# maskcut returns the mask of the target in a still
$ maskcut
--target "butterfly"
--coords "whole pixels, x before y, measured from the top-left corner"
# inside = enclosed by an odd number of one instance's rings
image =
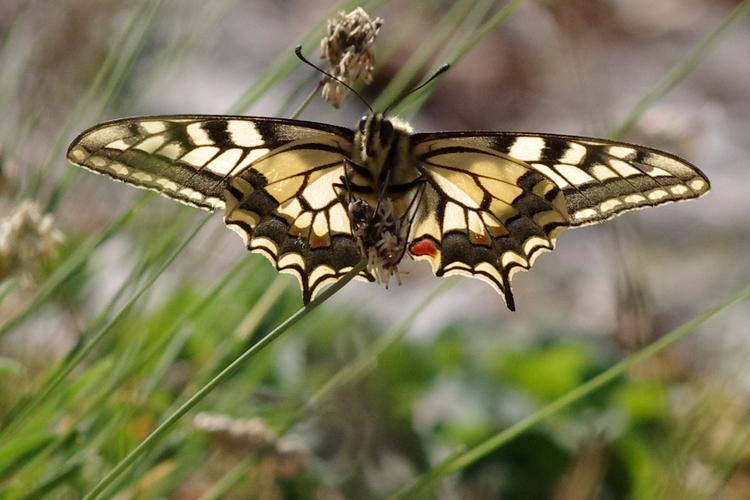
[[[511,310],[516,309],[510,283],[514,272],[529,269],[540,254],[553,249],[559,233],[569,228],[602,222],[625,211],[700,197],[709,191],[710,181],[698,168],[672,154],[641,146],[595,138],[548,134],[476,131],[416,133],[404,120],[371,111],[352,129],[317,122],[262,117],[188,115],[127,118],[99,124],[77,136],[68,150],[68,160],[77,165],[199,208],[224,211],[224,223],[241,236],[248,250],[264,255],[281,272],[295,275],[301,286],[303,301],[308,304],[324,286],[336,281],[364,258],[368,265],[356,278],[387,283],[394,277],[399,280],[398,265],[405,256],[429,261],[436,276],[459,274],[479,278],[494,287]]]

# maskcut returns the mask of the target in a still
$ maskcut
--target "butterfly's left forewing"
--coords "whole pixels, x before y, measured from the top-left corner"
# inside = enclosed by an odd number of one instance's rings
[[[553,248],[558,234],[566,228],[600,222],[624,211],[699,197],[709,191],[708,179],[694,166],[672,155],[648,148],[598,139],[556,135],[468,132],[440,132],[428,134],[415,134],[412,139],[414,158],[427,181],[410,234],[409,250],[412,256],[430,260],[436,274],[465,274],[485,280],[495,287],[513,310],[510,277],[515,271],[529,268],[540,253]]]
[[[139,187],[154,190],[170,198],[209,210],[224,208],[224,223],[242,236],[249,250],[265,255],[280,271],[295,275],[300,282],[305,303],[309,302],[322,288],[347,272],[362,258],[352,235],[348,215],[335,190],[344,173],[344,160],[351,155],[352,133],[349,129],[317,123],[267,118],[207,116],[159,116],[119,120],[99,125],[81,134],[70,147],[68,157],[73,163]],[[371,276],[364,271],[358,278],[372,280]]]

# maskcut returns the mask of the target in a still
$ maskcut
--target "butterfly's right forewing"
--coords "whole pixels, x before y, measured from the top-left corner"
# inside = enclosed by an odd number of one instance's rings
[[[142,188],[150,189],[187,204],[210,210],[224,208],[224,222],[242,237],[249,250],[263,254],[281,271],[295,275],[300,282],[305,302],[309,302],[323,286],[336,280],[362,259],[352,234],[348,215],[334,188],[344,175],[344,161],[351,155],[352,133],[349,129],[318,123],[268,118],[220,116],[159,116],[119,120],[99,125],[81,134],[70,147],[67,157],[75,164]],[[359,278],[372,279],[367,272]]]

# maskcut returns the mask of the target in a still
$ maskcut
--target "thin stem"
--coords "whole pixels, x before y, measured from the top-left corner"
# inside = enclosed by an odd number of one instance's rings
[[[317,406],[328,396],[339,388],[358,380],[376,366],[381,356],[391,347],[401,340],[417,317],[436,299],[457,283],[456,279],[448,278],[417,305],[412,312],[397,325],[390,329],[377,344],[374,348],[361,357],[349,363],[332,376],[323,386],[310,397],[305,405],[305,410]]]
[[[540,422],[598,390],[618,377],[637,364],[657,354],[694,331],[702,324],[717,314],[740,302],[750,299],[750,286],[723,303],[716,306],[658,339],[640,350],[630,355],[608,369],[534,413],[482,442],[478,445],[466,451],[454,454],[419,477],[412,483],[389,498],[393,500],[410,498],[422,491],[442,477],[462,469],[503,446]]]
[[[99,343],[112,329],[115,325],[119,323],[132,308],[137,301],[150,289],[153,284],[163,272],[178,256],[210,219],[209,214],[196,228],[169,256],[120,310],[110,322],[105,325],[94,337],[67,362],[54,371],[40,389],[35,392],[34,396],[14,412],[2,431],[0,431],[0,437],[10,431],[12,422],[19,422],[50,395],[54,390],[67,376]]]
[[[290,119],[297,119],[306,108],[312,101],[315,96],[320,90],[323,84],[321,80],[311,91],[305,99],[295,111],[291,114]]]
[[[614,139],[621,138],[634,126],[640,116],[650,107],[661,99],[689,74],[697,65],[701,63],[722,38],[739,22],[750,13],[750,0],[745,0],[715,29],[697,45],[661,80],[654,86],[652,90],[642,97],[619,126],[611,132],[610,137]]]
[[[140,39],[142,43],[150,23],[154,20],[163,0],[153,2],[143,0],[119,39],[113,45],[100,67],[91,84],[87,89],[75,108],[69,115],[48,153],[47,157],[37,171],[32,182],[29,187],[27,195],[34,198],[39,190],[50,166],[57,159],[65,144],[74,123],[89,106],[97,92],[105,85],[110,86],[106,79],[114,77],[113,70],[120,59],[122,47],[131,36],[134,31],[141,27]],[[138,53],[126,54],[126,57],[134,58]]]
[[[182,417],[218,386],[232,375],[244,364],[269,345],[288,329],[324,302],[350,281],[366,267],[366,261],[363,260],[338,281],[326,289],[316,298],[307,305],[299,310],[240,355],[218,374],[202,387],[188,400],[166,419],[123,459],[85,496],[84,500],[97,498],[100,494],[145,453]]]
[[[503,8],[489,20],[485,22],[467,42],[457,51],[451,59],[449,63],[453,64],[460,59],[494,30],[501,23],[522,4],[525,0],[514,0]]]
[[[0,326],[0,338],[17,327],[42,305],[58,287],[82,267],[93,251],[107,241],[125,227],[150,197],[152,193],[143,193],[131,206],[121,214],[119,218],[109,225],[99,237],[81,246],[59,266],[55,270],[51,276],[38,288],[33,298],[23,310]]]

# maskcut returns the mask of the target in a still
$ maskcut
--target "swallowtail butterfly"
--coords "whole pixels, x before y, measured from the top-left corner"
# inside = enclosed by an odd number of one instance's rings
[[[224,210],[224,223],[242,237],[248,249],[268,257],[278,270],[298,277],[305,303],[365,258],[369,265],[356,278],[389,283],[404,255],[429,261],[436,276],[459,274],[480,278],[494,287],[514,311],[510,280],[515,271],[529,269],[540,253],[553,249],[557,236],[568,228],[601,222],[625,211],[700,197],[710,189],[708,178],[693,165],[673,155],[650,148],[596,138],[530,133],[460,131],[456,132],[414,133],[408,124],[396,118],[372,112],[362,118],[355,130],[321,123],[275,118],[235,116],[156,116],[122,119],[100,124],[82,133],[70,146],[67,157],[74,164],[206,210]]]

